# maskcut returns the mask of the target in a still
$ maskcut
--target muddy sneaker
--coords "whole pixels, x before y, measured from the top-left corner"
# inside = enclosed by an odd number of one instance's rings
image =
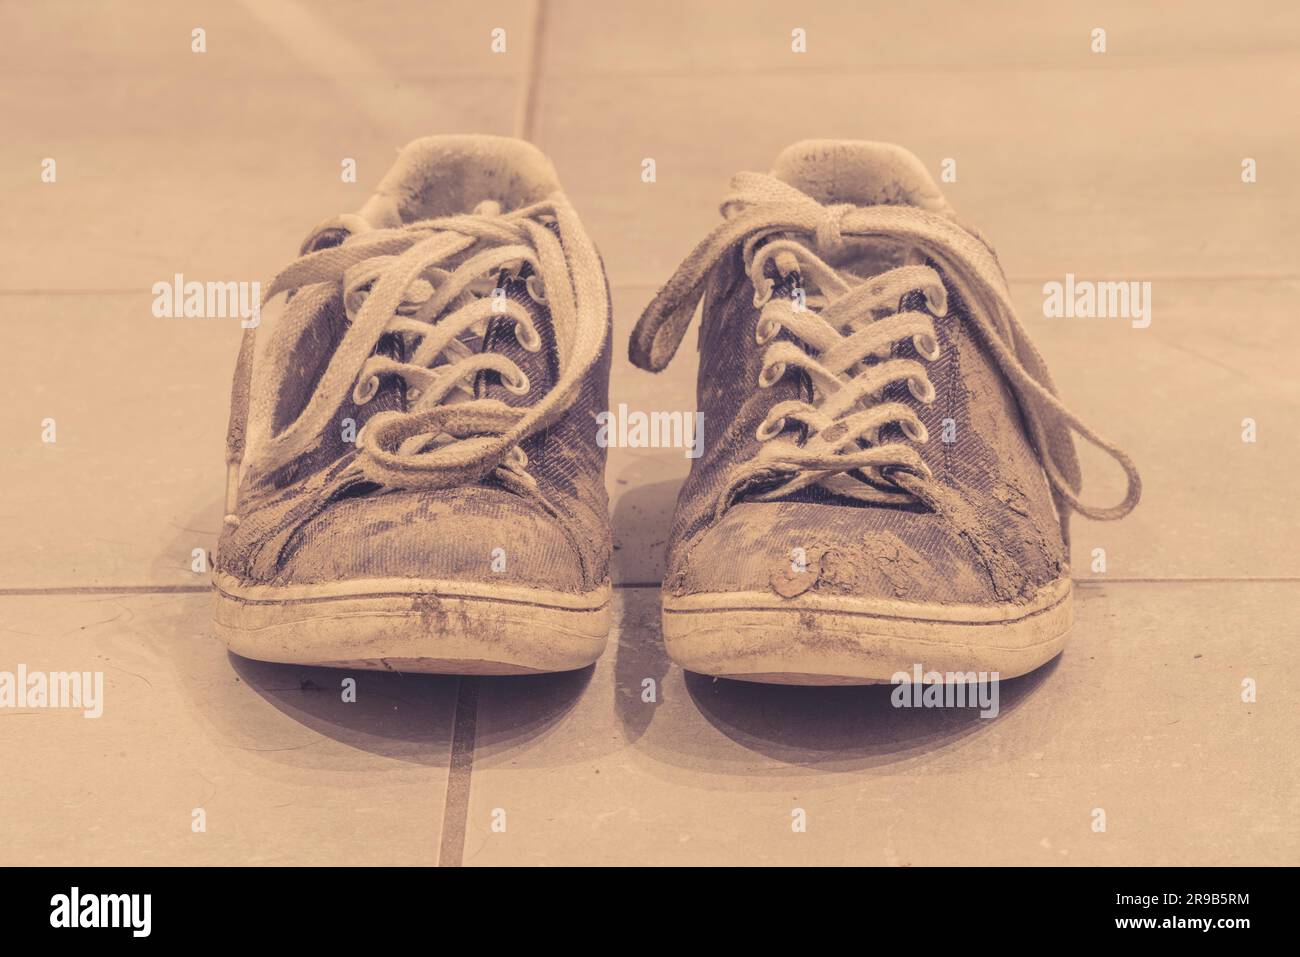
[[[500,674],[567,670],[587,665],[600,656],[608,633],[610,532],[603,476],[605,453],[595,442],[594,415],[608,405],[610,303],[603,267],[546,158],[527,143],[495,137],[433,137],[409,144],[361,212],[326,222],[311,233],[297,258],[263,292],[281,308],[245,335],[236,371],[228,446],[227,516],[217,555],[215,620],[218,633],[239,655],[270,661],[425,672]]]
[[[1139,477],[1127,456],[1084,426],[1059,400],[1041,357],[1015,316],[998,260],[979,235],[959,223],[917,158],[892,144],[803,142],[783,152],[772,175],[741,173],[722,209],[725,220],[695,249],[646,310],[634,332],[629,356],[640,367],[658,371],[669,362],[703,298],[698,403],[704,414],[704,446],[678,498],[663,594],[663,630],[669,655],[689,671],[760,681],[821,684],[884,682],[899,672],[997,672],[1005,678],[1031,671],[1059,653],[1073,619],[1066,537],[1071,510],[1096,519],[1120,518],[1139,500]],[[1080,476],[1071,431],[1113,455],[1127,473],[1128,493],[1118,506],[1097,509],[1078,502]]]

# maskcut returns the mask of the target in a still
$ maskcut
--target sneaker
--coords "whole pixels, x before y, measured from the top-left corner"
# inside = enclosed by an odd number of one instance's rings
[[[608,507],[593,416],[608,405],[610,306],[603,266],[546,158],[530,144],[498,137],[449,135],[412,142],[359,212],[325,222],[309,235],[298,258],[266,287],[263,327],[246,331],[236,370],[228,444],[227,512],[216,563],[215,629],[234,652],[257,660],[465,675],[573,670],[595,661],[606,644],[610,607]]]
[[[849,684],[888,682],[901,672],[1024,674],[1058,654],[1074,619],[1066,537],[1071,511],[1096,519],[1119,519],[1137,504],[1141,482],[1129,457],[1086,427],[1059,400],[1043,361],[1014,314],[1003,274],[991,246],[957,219],[917,157],[891,144],[809,140],[786,149],[772,174],[739,173],[722,208],[724,220],[690,255],[646,309],[633,334],[629,357],[642,369],[661,370],[675,352],[700,301],[698,404],[704,415],[704,447],[680,493],[669,544],[663,595],[663,632],[669,656],[686,669],[710,675],[780,683]],[[1122,465],[1129,483],[1125,500],[1110,509],[1083,505],[1072,431],[1106,451]]]

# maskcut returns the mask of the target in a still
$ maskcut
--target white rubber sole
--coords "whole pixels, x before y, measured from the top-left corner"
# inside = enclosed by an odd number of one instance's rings
[[[215,577],[214,621],[216,633],[236,655],[263,661],[332,667],[444,674],[511,675],[569,671],[594,663],[605,648],[609,629],[611,591],[609,586],[579,595],[523,587],[429,580],[383,579],[283,587],[245,584],[220,574]]]
[[[1031,602],[1023,605],[923,605],[885,599],[863,599],[816,595],[785,599],[768,592],[701,594],[663,600],[663,632],[668,655],[683,668],[702,674],[768,683],[823,685],[889,683],[898,672],[912,673],[918,664],[924,672],[963,674],[971,672],[997,673],[1001,679],[1026,674],[1055,657],[1062,649],[1073,622],[1073,591],[1070,579],[1061,579],[1041,589]]]

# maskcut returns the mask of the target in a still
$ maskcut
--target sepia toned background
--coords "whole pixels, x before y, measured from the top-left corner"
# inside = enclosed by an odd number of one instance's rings
[[[528,2],[0,0],[0,176],[6,208],[0,250],[3,494],[0,498],[0,669],[103,670],[105,715],[0,710],[0,864],[565,864],[569,863],[1300,864],[1297,509],[1300,313],[1300,9],[1290,3],[1090,3]],[[778,688],[687,676],[665,660],[657,625],[665,527],[688,463],[679,450],[611,450],[617,639],[594,669],[549,677],[495,679],[359,674],[357,703],[340,702],[339,672],[238,660],[209,635],[206,575],[191,570],[193,549],[212,549],[220,528],[224,430],[238,321],[153,318],[155,281],[266,281],[321,219],[357,208],[407,140],[451,131],[525,135],[549,154],[606,262],[614,297],[616,350],[611,402],[642,410],[694,408],[693,349],[658,377],[631,368],[624,343],[642,305],[708,228],[734,171],[767,168],[781,147],[807,136],[888,140],[911,148],[935,174],[946,157],[958,163],[947,197],[998,249],[1021,313],[1072,409],[1134,456],[1144,476],[1144,501],[1122,524],[1073,523],[1079,619],[1065,655],[1032,675],[1002,684],[1002,715],[892,710],[886,688]],[[1069,273],[1083,279],[1152,282],[1152,324],[1042,318],[1042,286]],[[1088,456],[1087,499],[1117,501],[1121,476]],[[793,28],[807,30],[808,53],[790,52]],[[339,181],[346,157],[357,160],[358,183]],[[491,53],[491,30],[506,29],[507,52]],[[1242,183],[1242,159],[1257,160],[1258,182]],[[193,28],[206,30],[207,53],[190,52]],[[1107,53],[1090,51],[1093,28],[1106,29]],[[57,183],[40,181],[44,158],[57,160]],[[192,809],[205,809],[207,832],[191,833]],[[642,159],[656,160],[657,182],[641,182]],[[793,810],[806,811],[808,832],[792,833]],[[1257,442],[1242,442],[1243,419],[1256,420]],[[44,419],[57,422],[57,442],[41,442]],[[1092,832],[1093,809],[1105,809],[1107,832]],[[1241,701],[1245,678],[1257,683],[1258,701]]]

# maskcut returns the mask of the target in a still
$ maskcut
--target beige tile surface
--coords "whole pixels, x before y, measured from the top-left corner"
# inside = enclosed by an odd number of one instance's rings
[[[475,760],[464,859],[473,865],[595,863],[682,864],[1208,864],[1300,862],[1297,688],[1284,651],[1295,638],[1295,583],[1164,584],[1081,586],[1075,634],[1064,655],[1032,676],[1004,683],[998,716],[988,721],[971,712],[893,710],[888,687],[835,689],[781,688],[686,676],[665,661],[657,635],[657,596],[652,590],[623,589],[619,644],[587,674],[484,682],[480,687]],[[1243,678],[1255,679],[1259,700],[1247,705],[1239,697]],[[791,831],[796,808],[806,814],[806,834]],[[1095,808],[1105,811],[1106,833],[1091,830]],[[657,703],[642,700],[646,680],[657,685]]]
[[[7,587],[204,584],[209,576],[192,570],[194,548],[210,555],[221,529],[225,425],[229,406],[229,384],[240,332],[236,320],[154,319],[146,294],[3,296],[0,300],[26,319],[11,328],[21,345],[0,359],[3,374],[24,384],[0,418],[10,491],[0,506],[0,518],[9,530],[0,553],[0,581]],[[42,442],[42,421],[54,419],[56,442]]]
[[[1016,69],[976,73],[838,74],[798,79],[787,76],[655,76],[546,78],[539,99],[538,140],[551,155],[619,283],[659,284],[716,221],[718,206],[735,171],[768,169],[781,149],[799,139],[827,137],[893,141],[915,152],[936,176],[943,158],[957,161],[957,181],[944,188],[955,208],[994,243],[1010,278],[1042,281],[1072,272],[1082,278],[1147,280],[1170,277],[1295,275],[1296,220],[1300,214],[1300,199],[1286,172],[1300,157],[1300,134],[1294,125],[1275,122],[1275,104],[1300,99],[1300,55],[1280,54],[1227,62],[1218,60],[1107,71],[1079,68],[1039,71]],[[1250,186],[1240,181],[1241,158],[1257,158],[1261,179]],[[642,160],[656,160],[656,182],[641,182]]]
[[[1300,463],[1300,448],[1289,438],[1290,424],[1300,415],[1300,384],[1290,366],[1300,344],[1290,318],[1300,307],[1300,281],[1162,281],[1152,284],[1153,319],[1149,329],[1135,329],[1122,321],[1043,318],[1041,284],[1019,284],[1013,289],[1021,317],[1045,353],[1066,403],[1101,433],[1131,453],[1140,466],[1144,483],[1142,504],[1122,522],[1099,523],[1076,517],[1073,522],[1075,575],[1088,578],[1091,549],[1105,547],[1109,575],[1123,577],[1295,577],[1300,574],[1300,514],[1289,503]],[[1123,498],[1123,475],[1104,455],[1085,449],[1085,499],[1110,504]],[[1243,442],[1243,419],[1255,419],[1256,442]]]
[[[57,74],[185,76],[195,63],[190,36],[195,27],[206,30],[205,69],[223,82],[255,79],[264,84],[300,77],[305,69],[347,81],[360,77],[522,77],[532,39],[531,5],[525,0],[440,0],[435,7],[394,0],[243,0],[213,3],[202,0],[134,0],[106,3],[93,0],[63,0],[46,4],[7,3],[0,12],[6,56],[1,70],[20,79]],[[491,50],[491,30],[506,29],[506,51],[496,55]]]
[[[0,20],[0,113],[7,121],[0,149],[0,181],[5,182],[10,243],[0,266],[0,289],[143,290],[179,271],[194,279],[265,281],[293,256],[306,233],[325,218],[358,208],[403,144],[422,135],[465,132],[508,134],[515,129],[531,44],[529,5],[521,0],[491,4],[454,3],[433,20],[429,10],[406,4],[306,4],[291,0],[244,4],[78,3],[6,5]],[[190,31],[197,25],[208,30],[208,53],[191,53]],[[492,54],[490,30],[506,29],[506,52]],[[357,160],[356,183],[341,182],[342,159]],[[40,181],[45,157],[57,161],[57,182]]]
[[[1155,62],[1236,59],[1300,51],[1300,16],[1291,5],[1257,0],[1227,6],[1203,0],[1176,4],[1132,4],[1117,0],[1045,7],[1020,0],[994,0],[976,5],[932,0],[865,6],[852,0],[823,0],[795,5],[779,0],[735,0],[702,4],[686,0],[665,0],[649,8],[628,4],[593,4],[585,0],[548,0],[544,62],[547,76],[710,75],[741,76],[776,73],[801,78],[831,72],[908,72],[934,69],[964,73],[1023,68],[1050,70],[1085,65],[1098,70],[1120,70]],[[1091,54],[1091,32],[1096,26],[1107,30],[1108,52],[1103,58]],[[806,32],[807,54],[791,54],[791,31],[799,27]]]
[[[397,148],[420,135],[476,130],[507,135],[511,130],[510,103],[518,85],[513,79],[355,79],[339,90],[329,81],[302,75],[271,82],[250,79],[174,78],[76,74],[5,85],[0,91],[0,108],[12,131],[0,146],[0,178],[6,183],[11,236],[0,271],[0,290],[113,290],[145,292],[178,272],[195,281],[267,281],[295,255],[303,238],[324,219],[359,208],[391,163]],[[340,176],[344,157],[357,160],[357,182],[343,183]],[[57,161],[57,182],[41,182],[42,159]]]
[[[0,790],[0,864],[89,865],[118,864],[432,864],[438,855],[457,679],[344,672],[256,663],[231,656],[208,632],[208,595],[202,594],[0,597],[0,671],[97,671],[103,673],[103,716],[88,719],[76,710],[0,709],[0,763],[5,783]],[[356,678],[356,702],[343,703],[341,681]],[[195,808],[206,812],[206,832],[191,831]]]

